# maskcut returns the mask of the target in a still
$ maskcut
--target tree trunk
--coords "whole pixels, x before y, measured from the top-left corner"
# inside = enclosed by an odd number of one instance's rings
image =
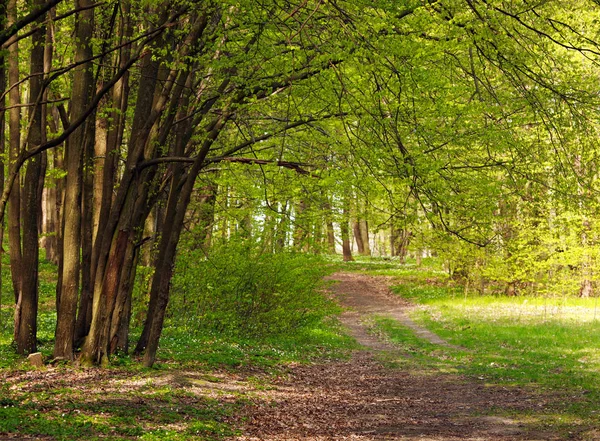
[[[371,250],[369,241],[369,237],[368,222],[364,219],[359,220],[359,233],[361,237],[361,241],[363,245],[363,255],[367,256],[371,256]]]
[[[0,193],[4,193],[5,181],[5,166],[8,162],[5,158],[6,134],[6,119],[5,115],[6,111],[4,109],[0,111]],[[6,100],[5,96],[7,75],[5,54],[0,54],[0,97],[0,106],[6,108]],[[1,312],[3,298],[3,294],[2,255],[4,252],[4,219],[0,223],[0,320],[4,324]],[[7,18],[7,6],[8,0],[0,0],[0,29],[4,29]]]
[[[299,251],[307,251],[307,249],[309,238],[309,232],[307,227],[307,223],[306,214],[307,206],[306,201],[302,200],[295,206],[294,234],[293,236],[294,248]]]
[[[55,338],[54,357],[73,359],[76,316],[79,292],[80,270],[80,255],[82,228],[82,213],[81,208],[83,161],[84,152],[91,136],[88,122],[77,129],[68,140],[66,149],[65,160],[67,169],[63,234],[62,243],[62,282],[58,296],[60,298]],[[94,9],[92,0],[74,0],[74,8],[89,8],[78,13],[75,29],[75,62],[83,62],[93,55],[91,44],[93,32]],[[76,119],[86,108],[93,92],[93,66],[91,62],[85,62],[74,70],[73,88],[70,109],[70,120]]]
[[[23,243],[22,270],[27,267],[27,273],[21,272],[21,292],[18,335],[16,340],[18,353],[23,354],[35,352],[37,348],[38,273],[38,241],[39,237],[38,222],[41,208],[40,191],[42,164],[42,156],[32,157],[28,162],[24,180],[22,213],[23,217]],[[29,103],[32,104],[29,114],[30,126],[27,144],[30,149],[41,145],[45,125],[43,121],[42,99],[43,85],[45,30],[42,17],[37,23],[38,27],[32,37],[32,46],[30,62]],[[33,3],[36,8],[44,5],[44,0],[37,0]]]
[[[332,211],[330,203],[326,202],[323,207],[325,211],[325,218],[327,237],[328,252],[331,254],[336,254],[335,234],[334,229]]]
[[[412,236],[412,232],[406,228],[398,228],[394,225],[392,225],[391,241],[391,245],[392,255],[398,257],[401,263],[405,263],[406,257],[408,253],[408,247],[410,243]]]
[[[44,227],[43,231],[45,235],[44,247],[46,260],[47,260],[57,265],[59,259],[58,254],[57,243],[58,239],[57,234],[57,228],[58,224],[57,219],[57,189],[56,185],[51,185],[44,188],[45,194],[43,199],[44,205]],[[48,152],[48,169],[57,169],[55,160],[56,152]]]
[[[20,131],[21,117],[20,103],[21,104],[19,83],[20,79],[19,70],[19,59],[18,42],[15,42],[8,47],[8,76],[9,98],[9,139],[10,143],[9,152],[11,164],[19,156],[21,139]],[[10,264],[15,304],[19,303],[21,288],[21,263],[22,259],[21,238],[20,201],[21,185],[20,178],[17,178],[13,184],[9,199],[8,227],[9,235]],[[7,10],[8,21],[6,26],[10,27],[17,21],[17,0],[9,0]],[[15,339],[20,320],[19,314],[20,308],[15,309]]]
[[[287,244],[288,230],[288,224],[289,226],[287,209],[288,205],[288,201],[286,201],[285,204],[280,204],[280,218],[277,224],[275,232],[275,248],[274,246],[276,252],[283,250]]]
[[[354,260],[352,256],[350,237],[349,230],[349,211],[350,213],[348,198],[344,199],[344,206],[342,212],[342,218],[340,224],[340,229],[342,241],[342,245],[343,259],[346,262]]]
[[[357,220],[353,222],[353,233],[355,241],[357,246],[357,250],[360,255],[365,255],[365,247],[363,241],[363,237],[361,233],[360,226],[360,222],[361,221]]]
[[[218,185],[214,183],[210,183],[202,186],[198,202],[199,206],[198,221],[196,228],[198,232],[198,238],[194,245],[195,248],[207,249],[210,245],[210,244],[215,216],[215,205],[218,188]]]

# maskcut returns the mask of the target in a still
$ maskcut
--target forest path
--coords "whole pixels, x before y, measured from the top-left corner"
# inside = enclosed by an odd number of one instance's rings
[[[349,330],[351,335],[362,345],[375,350],[394,350],[395,348],[368,333],[363,321],[373,315],[385,316],[394,319],[413,331],[415,335],[431,343],[454,349],[462,349],[445,341],[432,332],[416,323],[405,313],[415,305],[391,293],[389,288],[392,278],[383,276],[370,276],[358,273],[337,273],[328,279],[338,282],[331,288],[341,304],[348,309],[341,315],[341,321]]]
[[[526,424],[500,415],[520,413],[534,413],[546,404],[544,398],[522,389],[487,385],[482,381],[473,381],[456,374],[446,374],[427,372],[412,372],[384,367],[375,356],[383,352],[403,357],[394,346],[369,333],[364,322],[373,314],[390,316],[413,330],[418,336],[441,346],[452,347],[449,343],[413,322],[404,312],[411,304],[389,293],[391,278],[370,276],[354,273],[338,273],[329,278],[337,282],[330,289],[344,307],[351,309],[343,314],[342,321],[352,335],[369,350],[355,352],[349,360],[311,365],[292,366],[286,376],[277,379],[267,391],[260,392],[246,411],[243,435],[236,437],[240,441],[268,440],[273,441],[393,440],[448,441],[552,440],[561,438],[552,433],[532,431]]]

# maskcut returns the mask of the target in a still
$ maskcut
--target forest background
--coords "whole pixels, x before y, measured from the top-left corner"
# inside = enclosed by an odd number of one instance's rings
[[[178,289],[179,300],[189,307],[185,295],[212,299],[235,296],[237,317],[273,316],[280,302],[295,298],[291,289],[281,296],[283,280],[274,278],[270,296],[239,297],[241,280],[252,286],[255,280],[241,277],[227,286],[225,273],[256,274],[264,267],[302,279],[293,250],[311,255],[341,252],[348,261],[354,252],[407,258],[440,257],[450,275],[469,290],[516,295],[554,294],[591,297],[597,284],[598,244],[598,140],[600,6],[595,2],[468,0],[418,1],[168,1],[1,1],[2,29],[0,148],[2,153],[0,214],[7,241],[14,305],[14,342],[19,355],[37,351],[40,257],[57,265],[55,359],[78,360],[84,364],[106,364],[112,354],[129,350],[132,313],[141,325],[135,350],[149,367],[154,363],[175,275],[185,279],[185,269],[205,260],[212,263],[193,273],[194,291]],[[294,322],[310,317],[311,299],[295,297],[301,301]]]

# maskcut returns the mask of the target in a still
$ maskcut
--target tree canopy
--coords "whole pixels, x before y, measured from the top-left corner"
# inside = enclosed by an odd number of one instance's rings
[[[182,235],[192,235],[194,248],[206,250],[236,235],[260,244],[271,253],[288,247],[307,252],[333,252],[342,247],[345,259],[351,259],[353,237],[358,253],[404,256],[434,252],[443,256],[456,276],[504,285],[506,292],[556,289],[560,273],[578,281],[578,294],[593,292],[596,257],[597,130],[600,5],[593,1],[414,0],[410,1],[272,1],[110,0],[36,1],[5,0],[2,5],[0,92],[3,99],[0,135],[3,165],[0,217],[6,218],[15,306],[15,339],[19,353],[36,351],[38,242],[42,240],[47,259],[58,264],[57,321],[54,357],[72,360],[79,349],[82,363],[103,364],[118,350],[128,351],[133,286],[138,266],[152,267],[144,326],[135,349],[147,366],[154,364]]]

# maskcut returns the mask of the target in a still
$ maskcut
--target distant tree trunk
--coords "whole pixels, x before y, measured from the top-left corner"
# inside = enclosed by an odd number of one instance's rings
[[[275,251],[282,251],[285,247],[287,243],[288,231],[289,226],[288,213],[288,201],[280,204],[280,218],[277,224],[275,234],[276,239],[275,242]]]
[[[328,200],[324,205],[325,217],[327,240],[328,252],[331,254],[336,254],[336,250],[335,237],[332,212],[331,206]]]
[[[588,298],[592,296],[593,294],[593,287],[592,282],[589,278],[584,278],[583,282],[581,284],[579,292],[579,296],[582,298]]]
[[[296,203],[295,212],[294,230],[293,239],[293,244],[295,249],[298,250],[306,251],[308,243],[309,235],[307,228],[306,215],[307,205],[305,201],[301,200],[297,205]]]
[[[18,335],[16,341],[18,354],[24,354],[35,352],[37,348],[38,273],[38,246],[39,232],[38,228],[39,214],[41,209],[40,190],[42,163],[42,156],[32,157],[28,162],[24,180],[22,213],[23,219],[23,246],[21,282],[21,292]],[[42,18],[37,22],[38,28],[32,36],[32,46],[30,62],[29,101],[31,105],[29,113],[30,127],[27,142],[28,147],[32,148],[41,145],[45,125],[43,121],[42,98],[43,86],[45,31]],[[33,7],[41,7],[46,3],[42,0],[35,0]],[[27,274],[22,270],[27,269]]]
[[[58,264],[58,254],[57,243],[58,239],[57,234],[58,223],[57,218],[57,186],[55,185],[50,185],[45,188],[45,196],[43,200],[45,204],[44,209],[44,232],[46,236],[44,242],[45,256],[47,260],[55,264]],[[57,168],[56,163],[56,151],[48,152],[48,168],[53,170]]]
[[[349,202],[346,198],[342,212],[342,218],[340,222],[340,229],[342,241],[343,261],[353,261],[350,238],[349,229]]]
[[[218,188],[217,183],[210,183],[205,185],[201,188],[198,202],[199,204],[199,210],[196,229],[198,230],[199,236],[194,246],[196,248],[200,248],[207,249],[210,245],[212,233],[212,229],[215,217],[215,205]]]
[[[78,128],[68,140],[66,149],[65,160],[67,169],[64,220],[62,244],[62,283],[58,295],[59,303],[54,352],[54,357],[73,359],[76,317],[79,293],[80,267],[80,254],[82,234],[82,201],[83,159],[86,147],[92,138],[88,128],[91,124],[87,123]],[[83,62],[93,56],[92,43],[94,12],[92,0],[74,0],[74,8],[88,8],[77,15],[75,30],[75,61],[84,63],[74,70],[73,89],[70,107],[71,119],[77,118],[86,108],[93,92],[92,86],[93,80],[92,62]],[[92,232],[86,230],[86,235]]]
[[[353,233],[355,241],[357,246],[357,250],[360,255],[365,255],[365,247],[363,242],[363,238],[360,229],[360,223],[358,220],[354,220],[356,221],[353,221]]]
[[[583,253],[581,263],[581,274],[582,278],[579,290],[579,297],[584,298],[592,297],[594,290],[592,279],[592,265],[591,258],[588,251],[589,243],[589,237],[592,229],[591,227],[591,223],[586,214],[580,207],[580,211],[582,218],[581,244],[583,248]],[[581,176],[583,173],[583,167],[581,155],[576,155],[574,163],[574,169],[577,174]],[[578,185],[578,194],[583,197],[586,190],[579,183]]]
[[[364,219],[359,220],[359,233],[361,237],[361,241],[363,245],[363,251],[365,256],[370,256],[371,252],[369,235],[368,222]]]
[[[505,287],[505,295],[508,296],[512,297],[517,295],[516,282],[514,281],[510,281],[512,282],[508,282]]]
[[[399,257],[400,262],[403,263],[405,262],[408,252],[408,248],[413,235],[411,231],[406,228],[398,228],[394,225],[392,225],[391,230],[392,230],[391,237],[391,244],[392,256]]]

